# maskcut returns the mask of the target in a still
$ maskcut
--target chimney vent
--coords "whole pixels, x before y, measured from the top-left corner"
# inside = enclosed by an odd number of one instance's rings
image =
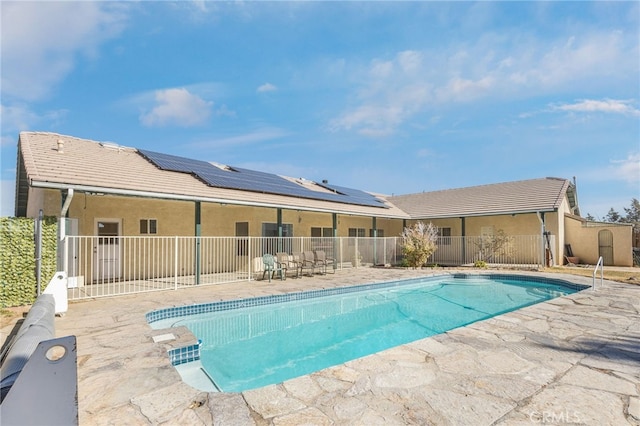
[[[64,141],[62,139],[58,139],[57,144],[57,149],[58,153],[63,153],[64,151]]]

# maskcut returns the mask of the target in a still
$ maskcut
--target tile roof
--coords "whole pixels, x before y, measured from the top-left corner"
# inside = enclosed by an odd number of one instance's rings
[[[21,132],[19,138],[20,152],[26,178],[31,185],[39,187],[64,188],[73,188],[78,191],[91,191],[117,194],[142,196],[247,205],[288,208],[380,217],[408,218],[407,214],[385,200],[384,207],[376,207],[359,205],[232,189],[219,188],[210,186],[188,173],[161,170],[138,153],[137,149],[47,132]],[[27,192],[21,192],[16,201],[16,205],[23,204]],[[24,186],[24,182],[19,182],[17,187]],[[57,149],[60,140],[63,147]]]
[[[161,170],[138,153],[137,149],[104,142],[100,142],[47,132],[21,132],[19,140],[22,165],[25,170],[18,170],[19,175],[17,205],[25,205],[28,192],[24,179],[34,186],[57,188],[73,188],[78,191],[92,191],[116,194],[258,206],[277,207],[358,215],[395,218],[438,218],[520,213],[557,210],[568,191],[576,205],[575,188],[569,180],[557,178],[543,178],[386,197],[379,194],[370,193],[385,201],[385,208],[351,204],[240,190],[211,187],[189,173]],[[310,181],[291,178],[285,178],[321,192],[327,190]],[[58,141],[62,141],[61,153],[58,147]]]
[[[572,184],[569,180],[557,178],[548,177],[543,178],[484,185],[387,197],[389,201],[406,212],[413,218],[439,218],[504,214],[544,211],[553,211],[559,207],[567,191]]]

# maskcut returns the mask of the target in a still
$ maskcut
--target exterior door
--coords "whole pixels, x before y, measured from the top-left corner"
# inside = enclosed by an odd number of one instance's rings
[[[121,278],[120,243],[119,239],[121,227],[121,219],[97,219],[95,225],[97,237],[94,240],[94,248],[93,246],[94,256],[93,279],[98,282],[117,279]]]
[[[614,265],[613,246],[613,235],[611,231],[605,229],[598,232],[599,248],[599,256],[603,256],[603,264],[609,266]]]

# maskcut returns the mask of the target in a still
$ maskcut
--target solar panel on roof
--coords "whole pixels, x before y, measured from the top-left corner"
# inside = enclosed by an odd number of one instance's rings
[[[208,162],[144,150],[137,150],[141,155],[159,168],[163,170],[187,173],[194,175],[208,185],[214,187],[290,196],[358,205],[388,208],[383,202],[374,196],[363,191],[335,186],[321,185],[334,193],[329,193],[314,191],[274,174],[234,167],[224,170]]]

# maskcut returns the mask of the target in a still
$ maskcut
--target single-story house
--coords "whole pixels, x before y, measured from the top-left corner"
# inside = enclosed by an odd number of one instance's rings
[[[544,178],[396,196],[387,196],[339,186],[327,181],[319,183],[305,179],[277,175],[103,142],[46,132],[20,132],[18,145],[15,216],[37,217],[41,209],[45,215],[67,218],[61,224],[61,234],[105,237],[120,236],[331,237],[395,237],[400,235],[404,227],[418,220],[433,222],[440,230],[441,237],[491,236],[496,234],[546,236],[550,264],[563,264],[568,244],[574,256],[593,264],[604,251],[606,265],[632,266],[631,227],[592,223],[580,218],[576,184],[568,179]],[[599,241],[593,236],[609,229],[612,239]]]
[[[562,264],[573,259],[582,263],[597,264],[599,256],[603,256],[604,265],[632,266],[632,225],[595,222],[590,222],[580,217],[576,182],[565,179],[547,177],[543,178],[485,185],[388,197],[387,200],[410,215],[413,221],[430,222],[437,226],[442,236],[480,236],[493,237],[498,233],[509,235],[550,235],[556,243],[548,249],[548,264]],[[547,244],[553,244],[550,238]],[[438,249],[447,250],[442,246]]]

